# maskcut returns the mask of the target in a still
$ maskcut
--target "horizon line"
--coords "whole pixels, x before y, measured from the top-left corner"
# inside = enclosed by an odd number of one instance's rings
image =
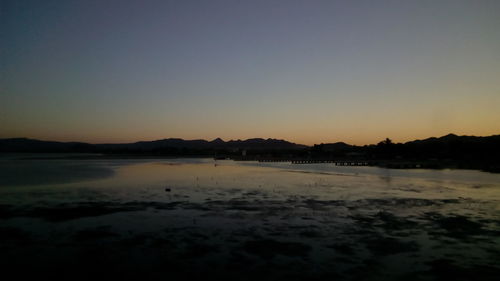
[[[127,141],[119,142],[99,142],[71,141],[63,141],[51,139],[38,138],[22,137],[5,137],[0,139],[0,140],[13,139],[24,139],[42,141],[50,142],[71,143],[84,143],[93,145],[112,144],[129,144],[141,142],[149,142],[165,140],[170,140],[174,139],[186,141],[203,141],[212,142],[219,139],[224,142],[239,141],[246,141],[254,139],[273,140],[284,141],[298,145],[309,146],[319,145],[324,144],[343,143],[354,146],[376,145],[377,143],[362,144],[362,145],[351,144],[344,141],[328,142],[321,142],[310,145],[299,143],[293,142],[286,139],[280,138],[272,138],[256,137],[244,139],[232,139],[227,140],[227,141],[220,137],[217,137],[211,140],[202,138],[184,139],[185,138],[175,137],[161,138],[150,140]],[[460,135],[453,133],[449,133],[444,135],[436,137],[437,136],[433,136],[425,138],[419,138],[412,140],[404,142],[394,142],[397,143],[404,143],[413,141],[422,140],[433,138],[441,138],[447,136],[452,135],[460,137],[487,137],[496,136],[500,135],[500,134],[484,135]],[[390,137],[386,137],[379,140],[382,141],[388,138],[391,139]]]

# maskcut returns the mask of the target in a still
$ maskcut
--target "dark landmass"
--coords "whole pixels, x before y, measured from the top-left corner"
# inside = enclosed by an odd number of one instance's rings
[[[57,279],[61,276],[72,276],[72,280],[88,280],[96,275],[111,278],[157,280],[167,275],[170,280],[196,280],[200,279],[235,280],[451,280],[489,280],[497,280],[500,270],[498,263],[500,223],[497,212],[491,206],[497,203],[471,199],[438,199],[402,198],[347,200],[316,200],[305,196],[299,199],[295,196],[269,200],[267,191],[261,191],[243,202],[236,194],[217,201],[196,202],[182,201],[163,202],[155,201],[80,201],[29,206],[1,205],[0,246],[2,252],[0,259],[5,269],[3,273],[39,281],[42,276]],[[144,228],[143,220],[146,216],[156,223],[153,228]],[[127,224],[122,226],[120,218],[127,217]]]
[[[393,168],[446,168],[477,169],[493,172],[500,172],[500,135],[481,137],[449,134],[438,138],[435,137],[403,143],[394,143],[388,138],[376,144],[360,146],[352,145],[341,142],[321,144],[310,146],[292,143],[284,140],[255,138],[244,140],[231,140],[226,142],[219,138],[211,141],[203,140],[185,140],[177,138],[121,144],[93,144],[78,142],[63,142],[45,141],[23,138],[0,139],[0,153],[96,153],[100,156],[91,156],[85,155],[72,157],[112,158],[137,157],[214,157],[220,159],[275,161],[307,160],[312,162],[331,161],[356,161],[371,165]]]
[[[312,159],[324,157],[328,158],[351,159],[364,159],[376,165],[391,168],[444,168],[477,169],[493,172],[500,172],[500,135],[496,135],[484,137],[468,136],[458,136],[453,134],[449,134],[438,138],[433,137],[422,140],[416,140],[404,143],[393,143],[390,139],[386,139],[375,145],[354,146],[343,143],[326,144],[314,145],[311,149]]]
[[[142,141],[133,143],[113,144],[93,144],[78,142],[62,142],[46,141],[24,138],[12,138],[8,139],[0,139],[0,152],[18,152],[41,153],[92,153],[115,154],[135,154],[166,155],[177,156],[188,155],[212,156],[218,152],[229,154],[233,154],[237,152],[241,155],[241,150],[269,151],[306,150],[308,146],[292,143],[284,140],[255,138],[244,140],[231,140],[226,142],[219,138],[210,141],[204,140],[185,140],[177,138],[173,138],[151,141]]]

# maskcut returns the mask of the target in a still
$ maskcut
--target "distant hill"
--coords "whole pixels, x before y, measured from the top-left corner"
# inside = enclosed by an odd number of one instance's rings
[[[387,144],[390,146],[402,148],[405,147],[414,150],[414,149],[446,150],[446,151],[453,150],[458,150],[456,152],[460,152],[459,150],[500,150],[500,135],[495,135],[483,137],[473,136],[460,136],[453,134],[449,134],[441,137],[431,137],[426,139],[420,140],[409,141],[405,143],[393,143]],[[317,148],[326,151],[347,151],[358,150],[369,147],[381,147],[388,146],[383,141],[378,144],[367,145],[363,146],[350,145],[343,142],[330,143],[315,145],[313,146]]]
[[[38,140],[25,138],[11,138],[9,139],[0,139],[0,152],[75,152],[84,151],[88,149],[92,148],[92,145],[80,142],[67,142],[45,141]]]
[[[326,151],[343,151],[352,149],[356,147],[357,146],[347,144],[343,142],[337,142],[335,143],[331,143],[315,145],[314,147],[316,147],[319,149]]]
[[[293,143],[284,140],[255,138],[244,140],[231,140],[226,142],[219,138],[209,141],[200,139],[196,140],[185,140],[178,138],[173,138],[151,141],[142,141],[133,143],[115,144],[91,144],[79,142],[64,142],[46,141],[24,138],[13,138],[9,139],[0,139],[0,152],[104,152],[161,152],[176,151],[180,150],[189,151],[220,150],[293,150],[307,149],[307,146]]]
[[[376,163],[380,166],[393,167],[401,166],[402,167],[413,166],[405,164],[412,163],[418,163],[418,167],[435,168],[456,168],[479,169],[486,171],[496,172],[500,172],[500,135],[496,135],[483,137],[471,136],[460,136],[453,134],[449,134],[444,136],[411,141],[404,143],[393,143],[390,139],[386,139],[376,144],[361,146],[355,146],[342,143],[336,143],[315,145],[310,152],[311,158],[346,159],[362,159],[371,161]]]
[[[434,137],[402,143],[393,143],[390,139],[386,139],[376,144],[361,146],[350,145],[342,142],[321,144],[310,146],[297,144],[284,140],[255,138],[244,140],[235,140],[225,141],[219,138],[209,141],[201,139],[193,140],[185,140],[176,138],[120,144],[91,144],[79,142],[65,142],[45,141],[23,138],[0,139],[0,153],[12,152],[49,153],[100,153],[104,157],[122,157],[128,155],[132,157],[141,156],[205,157],[230,158],[237,160],[245,160],[278,159],[282,160],[299,159],[317,160],[334,159],[362,159],[378,166],[389,167],[396,167],[457,168],[478,169],[494,172],[500,172],[500,135],[496,135],[484,137],[468,136],[460,136],[449,134],[438,138]]]
[[[401,150],[407,154],[411,154],[416,157],[427,157],[471,160],[494,159],[500,157],[500,135],[496,135],[484,137],[470,136],[458,136],[454,134],[450,134],[437,138],[427,138],[427,139],[411,141],[406,143],[401,146]]]
[[[433,137],[421,140],[410,141],[404,144],[412,145],[433,144],[443,143],[442,144],[464,143],[471,144],[492,144],[500,142],[500,135],[495,135],[483,137],[473,136],[460,136],[453,134],[449,134],[438,138]]]

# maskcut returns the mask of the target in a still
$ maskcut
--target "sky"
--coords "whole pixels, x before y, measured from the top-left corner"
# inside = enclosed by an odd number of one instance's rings
[[[422,0],[392,1],[240,0],[116,1],[51,1],[0,0],[0,138],[21,137],[63,141],[83,141],[93,143],[128,142],[176,137],[187,139],[215,139],[278,138],[304,144],[324,143],[342,141],[358,145],[375,143],[388,137],[397,142],[455,133],[461,135],[491,135],[500,133],[500,1]]]

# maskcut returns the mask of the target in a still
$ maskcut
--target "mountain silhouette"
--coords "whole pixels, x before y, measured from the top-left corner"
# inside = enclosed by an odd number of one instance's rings
[[[164,149],[193,149],[197,150],[214,149],[230,149],[275,150],[294,150],[307,148],[307,146],[293,143],[284,140],[274,139],[253,138],[246,140],[231,140],[226,142],[219,138],[209,141],[201,139],[191,140],[186,140],[178,138],[172,138],[150,141],[141,141],[133,143],[113,144],[92,144],[80,142],[66,142],[46,141],[24,138],[11,138],[9,139],[0,139],[0,152],[111,152],[115,151],[140,152],[152,152]]]
[[[196,157],[206,157],[229,158],[237,160],[245,160],[278,159],[282,160],[299,159],[319,160],[332,159],[362,159],[379,166],[390,167],[405,167],[409,166],[431,168],[458,168],[479,169],[492,172],[500,172],[500,135],[496,135],[484,137],[470,136],[460,136],[453,134],[443,136],[411,141],[404,143],[395,143],[387,137],[377,144],[359,146],[347,144],[343,142],[320,144],[309,146],[293,143],[285,140],[256,138],[225,141],[219,138],[209,141],[201,139],[187,140],[176,138],[120,144],[92,144],[80,142],[67,142],[45,141],[23,138],[0,139],[0,153],[14,152],[47,153],[98,153],[104,155],[127,155],[132,157],[144,155],[151,156]]]

